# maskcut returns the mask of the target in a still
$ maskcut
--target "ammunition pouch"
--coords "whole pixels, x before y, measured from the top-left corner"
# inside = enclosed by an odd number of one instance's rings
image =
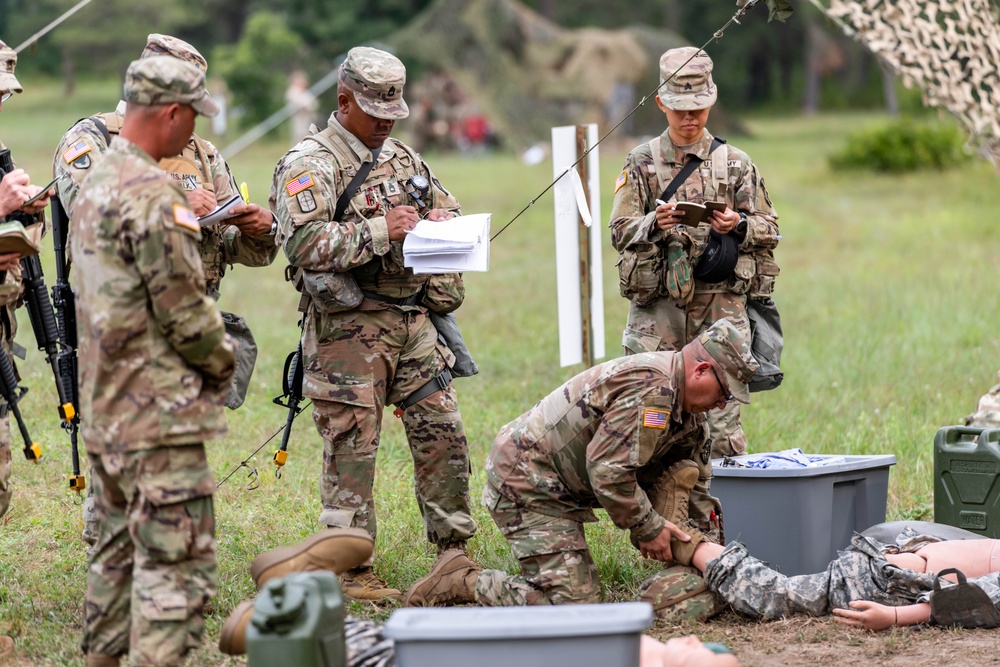
[[[964,573],[954,568],[948,568],[937,573],[930,598],[931,610],[931,619],[937,624],[947,626],[958,626],[966,628],[1000,628],[1000,612],[983,589],[977,585],[968,583]],[[940,577],[948,574],[955,574],[958,580],[956,585],[945,588],[940,588]]]
[[[424,296],[422,304],[432,312],[443,314],[451,313],[459,308],[464,300],[465,292],[463,279],[461,274],[455,273],[451,274],[443,274],[431,275],[424,287]]]
[[[304,297],[303,301],[309,301],[322,313],[336,313],[354,309],[359,305],[364,297],[353,275],[349,273],[315,271],[288,266],[286,277]],[[301,301],[299,311],[305,310]]]
[[[619,274],[619,289],[621,296],[641,307],[648,306],[661,296],[661,286],[663,279],[665,257],[660,247],[654,244],[645,244],[623,250],[616,264]]]

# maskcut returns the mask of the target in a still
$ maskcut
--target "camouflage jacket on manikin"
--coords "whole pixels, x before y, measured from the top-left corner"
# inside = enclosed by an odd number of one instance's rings
[[[456,198],[444,189],[418,154],[400,141],[390,138],[383,144],[372,170],[351,199],[341,221],[332,221],[338,199],[363,163],[371,160],[371,151],[341,125],[333,113],[319,139],[307,137],[282,157],[275,169],[269,203],[279,220],[278,240],[292,266],[319,272],[351,272],[361,289],[394,298],[412,296],[424,288],[433,302],[451,302],[457,308],[465,294],[460,274],[416,275],[403,264],[402,241],[390,242],[385,214],[391,207],[399,205],[418,206],[407,191],[411,176],[421,175],[429,181],[430,189],[423,199],[425,207],[417,209],[421,217],[433,208],[446,209],[460,216],[460,205]]]
[[[118,112],[111,112],[80,120],[64,135],[54,155],[53,164],[54,176],[68,175],[58,183],[59,196],[72,219],[75,213],[75,202],[80,184],[98,159],[107,149],[107,143],[95,119],[103,123],[112,137],[119,133],[124,115]],[[238,264],[254,267],[271,265],[279,250],[272,236],[252,237],[244,235],[233,225],[222,224],[217,226],[203,229],[199,248],[205,270],[207,293],[217,300],[220,296],[219,287],[227,266]],[[200,187],[214,193],[219,203],[225,202],[238,193],[238,187],[226,162],[210,142],[194,135],[179,156],[161,159],[160,165],[184,191]]]
[[[711,224],[704,221],[696,228],[678,224],[675,231],[665,232],[656,227],[655,210],[656,202],[670,182],[689,160],[689,153],[705,160],[677,190],[671,201],[725,201],[731,209],[747,214],[748,231],[742,244],[734,275],[722,283],[710,284],[693,280],[693,292],[732,292],[762,297],[771,294],[778,271],[772,250],[777,245],[779,233],[776,214],[758,170],[747,154],[726,143],[709,154],[713,136],[706,130],[702,138],[685,153],[672,142],[667,129],[659,138],[636,147],[628,156],[623,169],[617,180],[610,221],[613,245],[619,253],[665,246],[671,241],[680,243],[692,268],[707,246]],[[726,159],[725,171],[716,167],[718,159]],[[659,148],[659,153],[654,161],[653,148]]]
[[[121,137],[114,137],[107,152],[83,182],[77,199],[71,246],[74,259],[77,316],[79,331],[79,371],[82,432],[89,454],[95,454],[201,442],[225,432],[226,426],[222,406],[234,368],[234,349],[215,302],[205,292],[205,281],[198,251],[199,227],[181,189],[141,149]]]
[[[592,508],[603,507],[617,527],[630,530],[639,541],[649,541],[663,529],[665,520],[652,509],[646,491],[667,467],[682,459],[694,459],[706,440],[703,416],[682,412],[680,394],[683,378],[683,360],[678,352],[651,352],[620,358],[594,366],[561,385],[527,412],[501,429],[486,460],[487,481],[509,500],[534,512],[582,521],[597,521]],[[692,503],[700,500],[697,489],[692,495]]]

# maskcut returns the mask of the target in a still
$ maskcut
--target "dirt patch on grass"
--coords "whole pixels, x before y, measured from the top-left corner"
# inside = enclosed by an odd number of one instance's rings
[[[658,625],[648,633],[662,640],[670,637],[693,633],[706,641],[717,641],[726,645],[739,657],[742,667],[820,667],[833,664],[838,667],[859,666],[913,667],[917,665],[952,667],[1000,665],[1000,630],[967,630],[933,627],[896,628],[881,634],[842,626],[829,617],[818,618],[798,617],[775,622],[759,623],[745,620],[733,613],[727,612],[706,624],[677,626]]]

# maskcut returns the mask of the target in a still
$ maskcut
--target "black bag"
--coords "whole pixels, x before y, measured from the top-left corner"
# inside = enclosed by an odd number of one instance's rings
[[[250,329],[246,321],[242,316],[220,310],[225,327],[226,332],[236,340],[238,345],[236,352],[236,367],[225,404],[229,409],[234,410],[238,408],[244,403],[257,357],[257,345]]]
[[[779,313],[774,300],[770,297],[755,299],[749,299],[746,308],[750,324],[752,341],[751,346],[752,357],[759,363],[759,368],[749,382],[748,387],[750,392],[767,391],[778,387],[783,379],[783,373],[780,369],[780,358],[783,347],[783,337]]]
[[[440,314],[433,311],[428,311],[430,318],[438,333],[439,339],[455,354],[455,363],[451,368],[451,373],[456,377],[467,377],[477,374],[479,370],[466,345],[457,323],[454,313]]]

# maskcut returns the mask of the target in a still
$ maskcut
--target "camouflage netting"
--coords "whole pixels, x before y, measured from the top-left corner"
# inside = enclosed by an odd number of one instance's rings
[[[514,0],[439,0],[406,27],[385,40],[407,65],[413,80],[420,80],[421,74],[445,71],[470,98],[474,98],[499,133],[517,145],[548,139],[551,126],[597,122],[602,135],[622,118],[639,100],[656,86],[658,56],[667,49],[687,45],[687,41],[672,31],[641,28],[622,30],[585,29],[573,30],[562,28]],[[664,117],[650,98],[628,130],[635,134],[658,134],[664,128]],[[734,123],[719,109],[713,115],[712,130],[722,133],[734,130]],[[615,103],[628,96],[632,104],[624,105]]]
[[[988,0],[811,0],[822,10],[902,77],[904,85],[921,89],[925,104],[945,109],[958,118],[976,146],[1000,169],[1000,28]]]

